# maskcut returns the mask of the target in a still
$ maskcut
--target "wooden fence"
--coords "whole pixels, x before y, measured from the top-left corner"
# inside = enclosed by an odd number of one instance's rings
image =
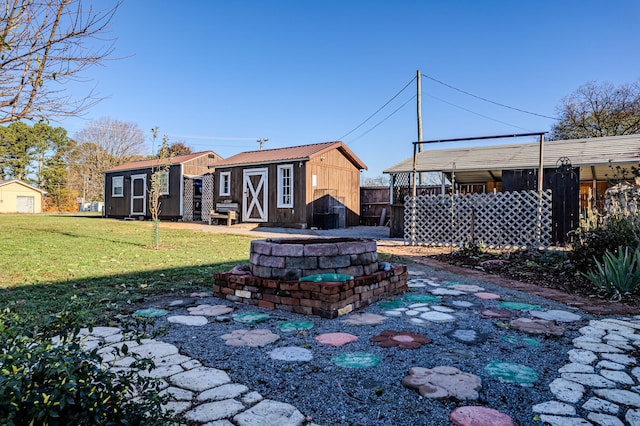
[[[426,196],[406,197],[404,208],[404,240],[407,245],[417,245],[459,247],[470,243],[498,249],[533,247],[549,247],[551,243],[551,229],[552,219],[551,214],[552,200],[551,191],[544,192],[541,198],[537,191],[521,191],[500,193]]]

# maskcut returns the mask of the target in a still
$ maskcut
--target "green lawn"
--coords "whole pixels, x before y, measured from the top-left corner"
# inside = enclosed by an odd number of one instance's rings
[[[240,263],[248,263],[250,238],[238,236],[161,228],[161,249],[152,249],[152,223],[136,221],[119,221],[91,216],[82,217],[64,216],[0,216],[0,240],[3,244],[0,259],[0,308],[9,307],[37,321],[62,308],[74,295],[85,301],[93,316],[100,322],[109,322],[115,315],[130,313],[132,304],[152,295],[167,293],[181,295],[196,291],[211,290],[214,272],[225,271]]]

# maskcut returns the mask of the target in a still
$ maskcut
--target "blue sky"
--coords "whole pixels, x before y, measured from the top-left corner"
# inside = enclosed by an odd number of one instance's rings
[[[114,59],[85,73],[88,83],[69,85],[69,90],[80,95],[92,87],[106,99],[88,111],[84,118],[69,118],[59,122],[72,136],[94,118],[106,117],[136,123],[149,134],[154,125],[173,142],[183,141],[195,151],[211,149],[224,157],[258,148],[257,138],[268,138],[265,149],[339,140],[382,106],[414,78],[417,71],[465,91],[516,108],[553,117],[562,99],[587,81],[629,83],[640,80],[640,4],[637,0],[439,1],[378,0],[268,1],[167,1],[125,0],[114,18],[110,36],[116,38]],[[422,77],[423,140],[550,130],[554,120],[503,108],[466,95]],[[412,141],[417,140],[415,81],[383,110],[343,140],[369,166],[366,177],[379,177],[384,169],[412,156]]]

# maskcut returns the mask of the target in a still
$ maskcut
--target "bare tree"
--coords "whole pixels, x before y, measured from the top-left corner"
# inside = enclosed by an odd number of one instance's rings
[[[26,119],[35,120],[78,115],[98,101],[93,92],[76,99],[65,91],[64,84],[70,81],[79,81],[85,68],[102,63],[113,51],[113,41],[105,40],[104,36],[120,2],[106,9],[96,10],[81,0],[5,0],[0,11],[0,124]]]
[[[141,159],[143,154],[146,150],[145,135],[136,123],[120,121],[105,117],[94,121],[75,135],[76,145],[70,168],[72,175],[71,180],[75,189],[88,200],[103,200],[104,177],[103,172],[109,169],[132,160]]]
[[[552,139],[559,140],[634,134],[640,133],[640,82],[626,84],[616,87],[609,83],[598,84],[594,82],[589,82],[579,88],[573,93],[563,99],[561,106],[557,108],[559,120],[552,128]]]

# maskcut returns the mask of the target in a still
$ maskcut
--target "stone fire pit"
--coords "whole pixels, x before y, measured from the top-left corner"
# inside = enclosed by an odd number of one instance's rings
[[[379,271],[376,241],[367,239],[347,238],[307,238],[303,239],[272,239],[252,241],[250,255],[250,275],[236,275],[232,273],[215,273],[214,296],[232,301],[329,318],[333,318],[364,307],[384,298],[407,291],[407,274],[405,266],[397,266],[388,271]],[[350,275],[354,279],[338,282],[305,282],[298,279],[311,275],[332,273]]]

